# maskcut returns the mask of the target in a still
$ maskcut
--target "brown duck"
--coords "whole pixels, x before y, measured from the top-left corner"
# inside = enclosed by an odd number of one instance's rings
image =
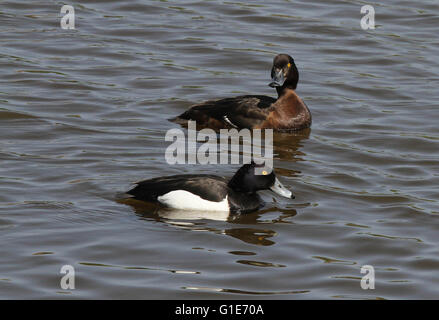
[[[268,85],[275,88],[278,94],[277,100],[269,96],[257,95],[247,95],[208,101],[194,105],[184,113],[171,120],[182,125],[186,125],[189,120],[197,121],[197,128],[211,128],[215,130],[235,128],[240,129],[246,128],[251,129],[273,129],[277,131],[295,131],[307,128],[311,126],[312,119],[310,111],[304,102],[295,92],[299,78],[299,74],[293,58],[286,54],[279,54],[274,58],[271,73],[272,81]]]

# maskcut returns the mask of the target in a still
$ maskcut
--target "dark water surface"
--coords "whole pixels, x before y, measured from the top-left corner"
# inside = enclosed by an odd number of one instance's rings
[[[175,298],[352,299],[439,298],[439,104],[439,9],[436,1],[316,1],[239,2],[231,1],[69,1],[76,9],[76,30],[63,30],[60,26],[61,1],[0,1],[0,298]],[[292,54],[301,73],[297,91],[313,112],[313,124],[311,132],[274,135],[275,167],[282,182],[294,191],[297,199],[290,201],[262,193],[267,205],[259,212],[229,220],[215,214],[208,218],[185,212],[156,211],[149,207],[117,202],[118,195],[140,179],[171,174],[203,172],[231,176],[239,165],[169,166],[164,159],[166,131],[179,126],[166,120],[184,111],[190,105],[204,100],[250,93],[276,95],[267,85],[273,56],[279,52]],[[360,7],[366,3],[375,6],[377,29],[365,31],[360,28]],[[76,290],[60,289],[61,266],[71,264],[76,270]],[[362,265],[373,265],[376,277],[375,290],[362,290],[360,284]]]

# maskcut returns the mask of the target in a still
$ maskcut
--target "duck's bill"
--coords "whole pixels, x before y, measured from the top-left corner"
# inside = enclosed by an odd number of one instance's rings
[[[283,186],[277,178],[276,177],[274,184],[270,189],[270,190],[279,195],[284,197],[294,199],[295,197],[292,192]]]
[[[276,73],[273,69],[272,74],[272,82],[270,83],[269,84],[270,87],[280,87],[284,84],[285,80],[282,68],[279,72]]]

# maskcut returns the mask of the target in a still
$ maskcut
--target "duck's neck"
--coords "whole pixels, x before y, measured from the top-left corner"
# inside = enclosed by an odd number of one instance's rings
[[[277,105],[280,105],[293,111],[292,109],[296,109],[301,107],[303,103],[299,96],[298,96],[293,88],[287,87],[283,88],[283,86],[278,92],[278,98],[276,102]]]
[[[278,94],[278,99],[279,99],[283,96],[288,94],[292,91],[294,92],[297,86],[297,84],[293,85],[286,85],[278,87],[276,87],[276,90]]]

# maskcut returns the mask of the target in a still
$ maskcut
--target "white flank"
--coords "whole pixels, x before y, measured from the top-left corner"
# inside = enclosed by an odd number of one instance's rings
[[[220,202],[209,201],[201,198],[200,196],[196,195],[184,190],[175,190],[158,197],[157,200],[164,205],[172,208],[186,210],[195,210],[218,211],[229,211],[228,195],[224,200]]]

